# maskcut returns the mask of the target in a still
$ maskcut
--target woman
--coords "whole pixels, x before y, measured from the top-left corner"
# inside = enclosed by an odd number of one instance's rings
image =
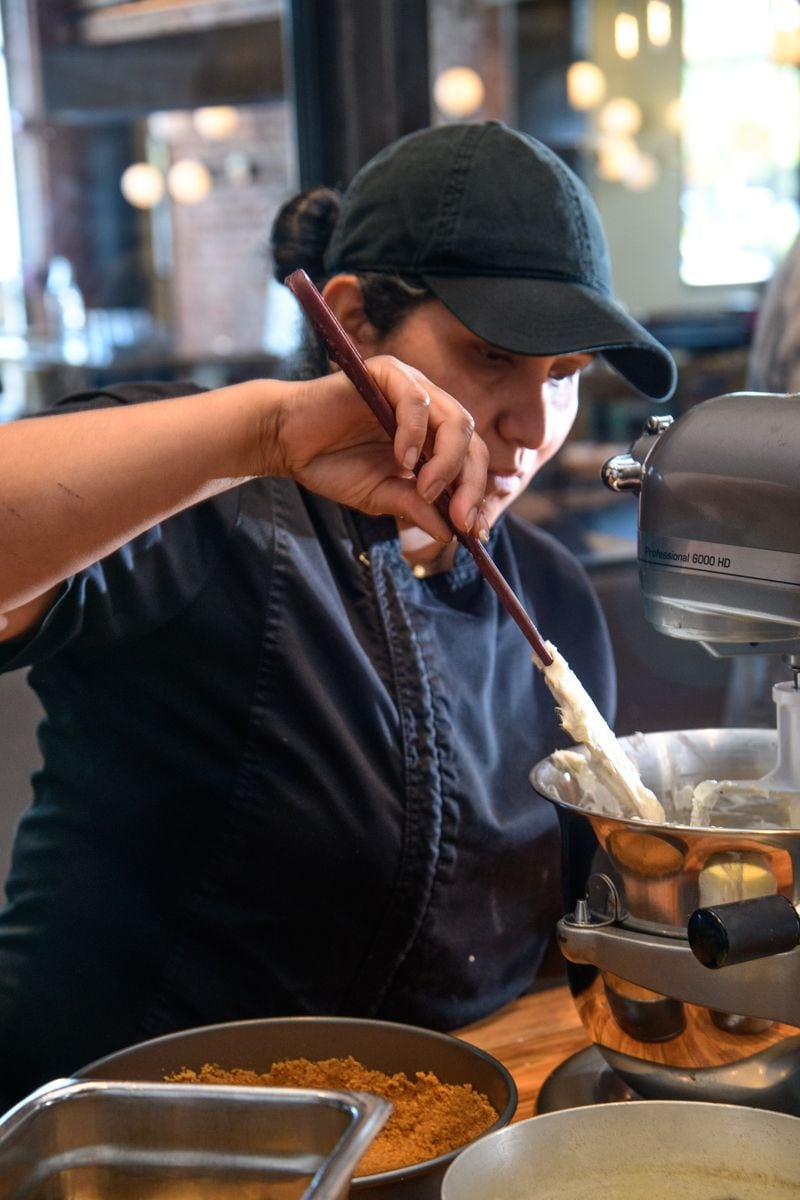
[[[253,409],[253,385],[145,404],[170,389],[121,387],[65,405],[95,410],[89,446],[76,423],[59,434],[37,520],[17,543],[2,669],[28,666],[47,715],[40,734],[45,764],[18,835],[0,930],[0,1044],[8,1101],[115,1048],[174,1029],[221,1020],[294,1013],[346,1013],[453,1028],[494,1010],[532,984],[559,909],[556,816],[527,783],[530,766],[566,740],[523,638],[428,504],[455,479],[452,514],[460,528],[476,528],[539,627],[566,655],[608,719],[614,704],[613,666],[602,616],[582,570],[555,541],[503,513],[564,440],[576,413],[579,372],[600,352],[649,395],[668,395],[675,379],[671,358],[613,301],[603,232],[588,193],[558,159],[533,139],[493,123],[439,127],[403,139],[366,164],[339,205],[329,192],[291,201],[274,226],[278,274],[305,266],[365,357],[392,355],[428,378],[438,449],[415,483],[396,475],[365,408],[348,474],[347,435],[356,423],[355,398],[340,377],[317,380],[306,395],[288,383],[271,417]],[[402,421],[394,456],[408,467],[421,445],[420,398],[395,377],[394,396]],[[36,573],[26,569],[26,541],[50,527]],[[130,457],[111,437],[111,420],[130,424]],[[377,360],[382,382],[403,369]],[[472,416],[476,437],[452,399],[454,393]]]

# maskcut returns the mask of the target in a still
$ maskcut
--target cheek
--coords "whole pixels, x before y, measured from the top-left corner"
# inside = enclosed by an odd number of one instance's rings
[[[542,449],[549,456],[556,452],[566,439],[576,419],[578,408],[578,397],[576,387],[569,396],[559,395],[548,407],[547,437]]]
[[[456,396],[463,378],[452,362],[441,338],[436,337],[436,331],[424,317],[423,311],[413,312],[392,332],[380,340],[374,352],[391,354],[419,370],[435,384]]]

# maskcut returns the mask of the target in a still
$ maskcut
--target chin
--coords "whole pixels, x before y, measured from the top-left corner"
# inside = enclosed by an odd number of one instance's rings
[[[516,493],[512,496],[505,496],[501,499],[497,498],[487,498],[484,511],[488,522],[491,528],[509,508],[515,499],[517,499],[518,493]]]

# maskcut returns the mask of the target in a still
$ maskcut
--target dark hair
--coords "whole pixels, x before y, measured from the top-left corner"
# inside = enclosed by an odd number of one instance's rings
[[[318,286],[324,278],[323,256],[337,220],[341,204],[341,195],[332,189],[319,186],[300,193],[283,204],[276,216],[272,227],[270,241],[275,277],[281,284],[293,270],[304,269]]]
[[[318,186],[298,194],[282,206],[273,223],[270,242],[275,277],[280,283],[294,270],[303,269],[320,288],[329,276],[324,267],[324,255],[338,217],[341,205],[341,195],[332,189]],[[419,276],[356,272],[367,318],[380,335],[388,335],[417,306],[435,297]],[[304,330],[304,341],[293,373],[303,379],[327,373],[329,366],[326,348],[306,323]]]

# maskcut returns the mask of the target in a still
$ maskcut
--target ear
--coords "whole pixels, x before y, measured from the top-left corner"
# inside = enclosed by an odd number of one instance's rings
[[[357,277],[352,274],[339,274],[332,277],[325,285],[322,292],[324,298],[345,330],[354,342],[358,350],[365,356],[375,353],[378,340],[378,333],[367,317],[364,310],[362,293]]]

